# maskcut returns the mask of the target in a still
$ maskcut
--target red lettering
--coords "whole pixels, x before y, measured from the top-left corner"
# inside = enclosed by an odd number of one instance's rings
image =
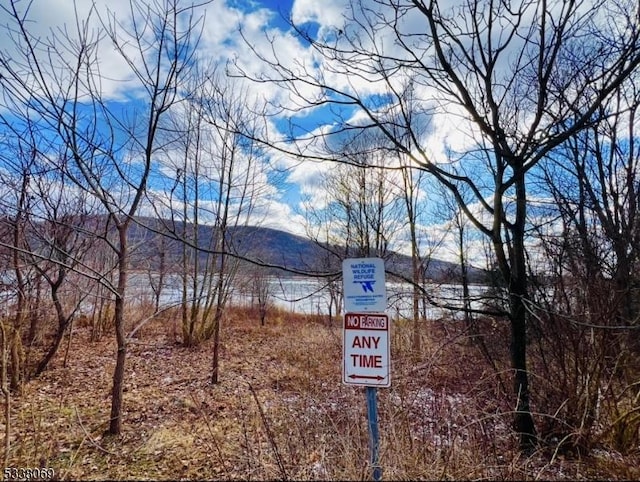
[[[347,327],[351,328],[355,328],[359,327],[359,317],[354,315],[346,315],[346,323]]]

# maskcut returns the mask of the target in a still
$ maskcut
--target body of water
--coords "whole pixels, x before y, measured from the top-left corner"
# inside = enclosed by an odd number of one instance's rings
[[[285,310],[304,314],[327,315],[332,301],[330,288],[324,280],[303,277],[285,278],[271,277],[265,280],[269,303]],[[420,312],[429,319],[439,319],[446,316],[462,319],[463,295],[462,285],[429,283],[425,287],[428,297],[439,304],[460,307],[460,312],[421,302]],[[387,313],[394,317],[412,317],[413,287],[405,283],[386,282],[387,300]],[[182,300],[181,276],[173,275],[167,277],[160,300],[162,306],[177,304]],[[148,274],[137,273],[131,276],[130,284],[131,288],[130,294],[139,298],[153,299],[153,292]],[[255,303],[256,295],[253,291],[252,284],[248,282],[245,286],[238,281],[231,292],[231,304],[249,306]],[[481,298],[487,287],[477,286],[470,286],[472,307],[480,308],[482,304]],[[340,282],[333,285],[333,292],[341,291]],[[334,299],[331,310],[334,315],[336,311]],[[343,305],[340,297],[338,302]],[[187,296],[193,296],[191,292]]]

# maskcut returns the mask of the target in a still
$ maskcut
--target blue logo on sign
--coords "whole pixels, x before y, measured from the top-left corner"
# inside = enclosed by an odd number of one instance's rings
[[[364,292],[369,292],[373,293],[374,291],[373,284],[376,282],[373,280],[369,281],[354,281],[354,283],[360,283]]]

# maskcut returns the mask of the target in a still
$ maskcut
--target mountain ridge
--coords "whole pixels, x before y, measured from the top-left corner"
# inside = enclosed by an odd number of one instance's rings
[[[287,276],[324,273],[340,271],[343,257],[347,258],[364,256],[350,255],[349,251],[356,253],[355,249],[348,250],[345,246],[318,243],[309,238],[273,228],[257,226],[235,226],[229,228],[226,235],[227,251],[241,258],[243,263],[249,263],[251,259],[269,267],[272,273]],[[165,250],[164,254],[170,262],[177,263],[183,255],[178,238],[185,232],[191,235],[197,233],[198,246],[201,251],[200,255],[204,260],[207,251],[215,251],[216,241],[213,226],[199,225],[196,233],[193,225],[188,223],[185,228],[182,222],[176,222],[148,217],[136,217],[135,222],[129,232],[129,240],[135,247],[132,258],[134,268],[144,260],[153,260],[153,256],[162,254],[159,249]],[[434,281],[456,281],[460,279],[460,268],[457,264],[431,257],[426,264],[425,278]],[[385,269],[391,273],[395,273],[406,278],[411,278],[412,266],[411,257],[391,251],[379,256],[385,260]],[[467,267],[470,281],[477,282],[484,278],[485,271],[474,267]],[[164,246],[158,234],[165,234]]]

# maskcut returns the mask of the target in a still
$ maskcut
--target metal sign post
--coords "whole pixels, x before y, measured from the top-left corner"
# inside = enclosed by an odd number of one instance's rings
[[[374,387],[366,387],[368,421],[370,438],[370,449],[372,473],[372,479],[375,481],[380,481],[382,477],[382,468],[379,462],[379,434],[377,416],[377,389]]]
[[[366,387],[367,416],[370,439],[370,459],[373,481],[379,481],[382,477],[382,469],[379,459],[379,431],[377,413],[377,387],[390,387],[389,318],[386,314],[386,292],[383,260],[379,258],[356,258],[343,260],[343,284],[345,312],[343,330],[343,383],[350,385],[360,385]]]

